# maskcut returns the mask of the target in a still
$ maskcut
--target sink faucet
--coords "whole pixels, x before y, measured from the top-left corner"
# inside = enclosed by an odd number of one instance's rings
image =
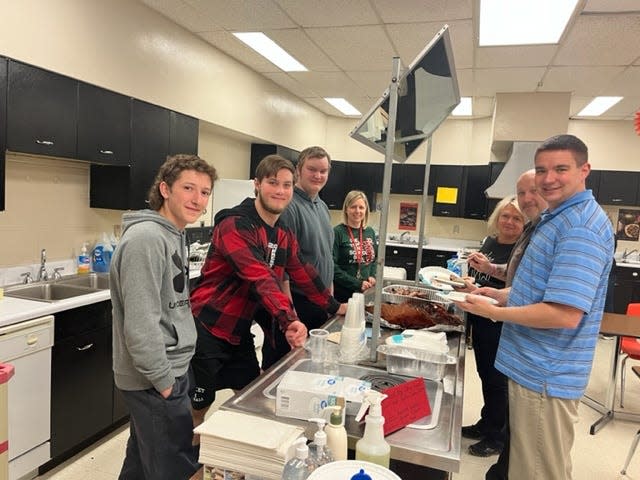
[[[410,234],[408,233],[410,232],[407,231],[403,232],[400,236],[400,241],[403,242],[404,242],[405,238]]]
[[[628,251],[625,249],[623,253],[622,258],[623,261],[628,259],[629,256],[634,253],[638,253],[638,249],[633,249],[629,251]]]
[[[46,249],[42,249],[41,252],[40,260],[41,260],[40,266],[37,275],[37,281],[44,281],[48,280],[48,274],[46,268]]]

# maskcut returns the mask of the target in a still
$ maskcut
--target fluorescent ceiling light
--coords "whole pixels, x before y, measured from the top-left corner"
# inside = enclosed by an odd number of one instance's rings
[[[601,96],[595,98],[585,107],[576,115],[578,116],[599,116],[621,100],[624,97],[614,96]]]
[[[300,63],[272,40],[261,32],[235,32],[233,35],[254,50],[266,58],[284,71],[307,71],[306,67]]]
[[[460,102],[451,113],[451,115],[456,116],[472,116],[472,97],[461,97]]]
[[[324,100],[326,101],[342,113],[346,115],[356,116],[362,114],[356,108],[343,98],[331,98],[325,97]]]
[[[579,0],[480,0],[479,46],[516,45],[541,44],[553,44],[558,42]]]

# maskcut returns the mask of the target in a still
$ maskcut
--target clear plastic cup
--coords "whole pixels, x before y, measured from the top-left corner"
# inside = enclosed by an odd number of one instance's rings
[[[326,361],[327,351],[327,344],[329,333],[327,329],[313,329],[309,331],[308,348],[311,354],[311,361],[314,363],[320,363]]]

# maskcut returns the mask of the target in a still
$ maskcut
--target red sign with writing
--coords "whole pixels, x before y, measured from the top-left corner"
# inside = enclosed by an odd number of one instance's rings
[[[385,436],[431,414],[431,409],[424,380],[423,378],[416,378],[416,379],[385,389],[382,393],[389,395],[381,403],[382,413],[385,419],[384,430]]]

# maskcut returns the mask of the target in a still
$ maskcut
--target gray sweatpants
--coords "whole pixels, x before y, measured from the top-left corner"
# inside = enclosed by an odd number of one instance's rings
[[[188,374],[176,379],[171,395],[166,400],[154,389],[139,391],[121,391],[130,413],[130,436],[128,440],[124,462],[118,480],[188,480],[198,469],[196,448],[192,447],[193,425],[188,394],[189,385]]]

